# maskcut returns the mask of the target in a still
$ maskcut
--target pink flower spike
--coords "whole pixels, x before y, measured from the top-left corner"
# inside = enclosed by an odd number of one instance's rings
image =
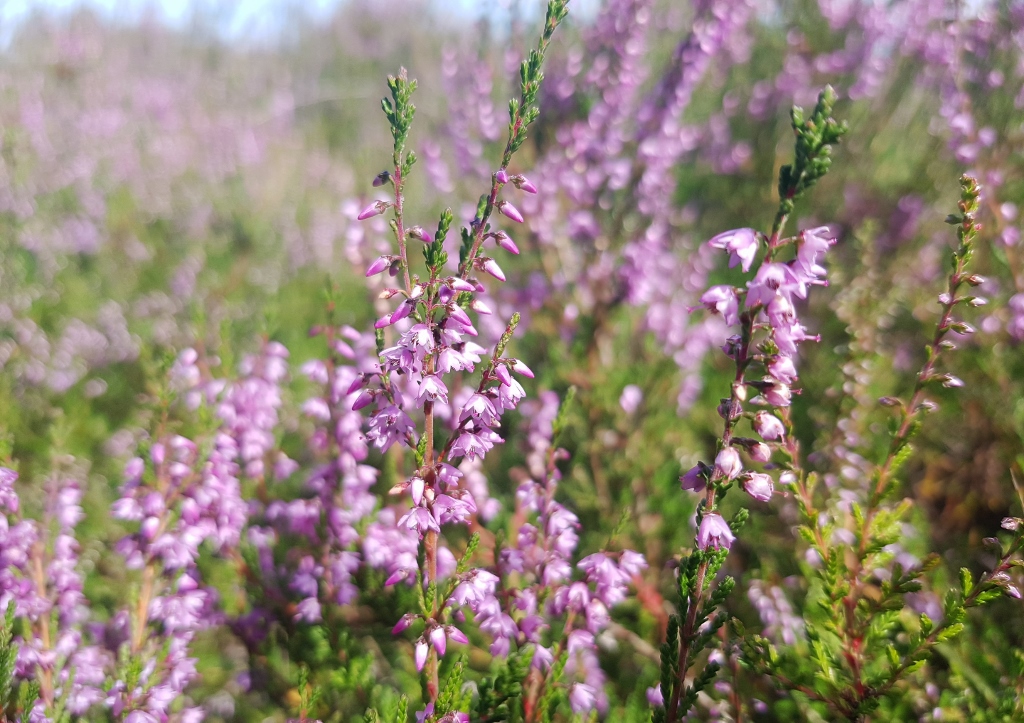
[[[410,487],[411,489],[411,494],[414,504],[419,505],[422,500],[425,487],[425,482],[421,477],[417,476],[412,479]]]
[[[437,652],[439,656],[444,656],[446,649],[446,635],[443,627],[436,627],[431,630],[429,635],[431,643]]]
[[[500,267],[498,265],[493,259],[487,259],[482,266],[482,270],[500,281],[504,282],[506,278]]]
[[[391,204],[384,201],[377,201],[366,207],[357,217],[357,220],[361,221],[385,213]]]
[[[507,184],[509,181],[509,177],[506,170],[504,168],[500,168],[494,175],[496,181],[501,184]]]
[[[517,223],[523,223],[524,219],[520,212],[510,203],[506,201],[500,201],[498,204],[498,208],[499,212]]]
[[[381,256],[372,262],[365,272],[365,277],[370,277],[380,273],[386,269],[391,264],[391,260],[387,255]]]
[[[535,377],[534,373],[532,371],[525,363],[518,359],[513,359],[512,362],[511,367],[513,371],[523,376],[531,379]]]
[[[425,665],[428,652],[428,647],[427,642],[421,639],[415,644],[415,653],[414,655],[417,671],[421,671]]]

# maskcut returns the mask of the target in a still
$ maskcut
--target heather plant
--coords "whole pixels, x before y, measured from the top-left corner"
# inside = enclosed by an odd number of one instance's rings
[[[88,12],[27,19],[0,53],[0,398],[4,402],[0,533],[0,719],[24,721],[367,720],[387,721],[750,720],[1018,720],[1024,683],[1019,599],[1022,526],[1013,489],[1024,437],[1020,221],[1021,10],[1012,3],[907,0],[885,3],[608,0],[567,15],[568,3],[479,9],[476,23],[442,19],[429,3],[345,3],[331,20],[298,27],[278,44],[229,42],[150,24],[116,26]],[[381,117],[369,98],[393,69]],[[521,64],[521,49],[538,23],[541,37]]]

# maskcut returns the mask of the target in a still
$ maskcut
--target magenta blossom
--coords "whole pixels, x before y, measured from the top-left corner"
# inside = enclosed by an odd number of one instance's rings
[[[719,513],[709,513],[702,519],[697,536],[697,544],[702,551],[711,548],[719,549],[723,548],[729,549],[735,538],[728,524]]]
[[[741,228],[716,235],[708,242],[710,246],[728,251],[730,255],[730,268],[740,264],[743,271],[748,272],[758,250],[759,242],[757,232],[750,228]]]

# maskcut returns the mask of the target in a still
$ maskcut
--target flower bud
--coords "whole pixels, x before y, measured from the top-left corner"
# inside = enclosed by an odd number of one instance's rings
[[[425,243],[431,243],[434,239],[419,225],[409,228],[406,233],[408,237],[417,239]]]
[[[365,273],[365,277],[370,277],[380,273],[392,263],[392,258],[384,254],[373,261],[367,269]]]
[[[497,204],[499,212],[517,223],[523,223],[524,219],[520,212],[510,203],[506,201],[501,201]]]
[[[494,175],[494,179],[500,184],[507,184],[509,181],[509,177],[506,170],[504,168],[500,168]]]
[[[384,201],[377,201],[366,207],[357,217],[357,220],[361,221],[385,213],[391,204]]]
[[[457,277],[454,277],[448,281],[448,285],[454,290],[460,292],[472,292],[476,290],[475,286],[467,281]]]
[[[375,177],[372,183],[372,187],[379,187],[390,181],[390,173],[388,170],[384,170]]]
[[[504,282],[506,278],[500,267],[498,265],[493,259],[487,258],[482,264],[482,270],[500,281]]]
[[[494,234],[493,237],[498,246],[511,254],[517,255],[521,252],[516,245],[508,235],[503,231],[499,231]]]
[[[530,194],[537,194],[538,190],[535,185],[524,176],[520,174],[511,179],[518,188],[523,191]]]
[[[513,371],[528,378],[534,378],[534,374],[530,368],[525,363],[518,359],[511,359],[511,367]]]
[[[470,303],[470,307],[474,310],[479,314],[485,315],[489,315],[493,313],[489,306],[486,303],[479,299],[475,299]]]

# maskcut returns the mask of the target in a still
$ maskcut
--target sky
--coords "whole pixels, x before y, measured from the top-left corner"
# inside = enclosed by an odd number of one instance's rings
[[[274,35],[289,10],[299,8],[308,18],[328,17],[343,0],[0,0],[0,43],[9,37],[11,28],[36,7],[59,13],[72,11],[84,5],[94,8],[108,16],[124,20],[131,20],[145,14],[155,12],[157,16],[174,25],[185,25],[197,10],[208,17],[217,18],[217,24],[226,37],[230,38]],[[445,0],[440,6],[465,14],[467,18],[475,16],[474,9],[487,0]]]

